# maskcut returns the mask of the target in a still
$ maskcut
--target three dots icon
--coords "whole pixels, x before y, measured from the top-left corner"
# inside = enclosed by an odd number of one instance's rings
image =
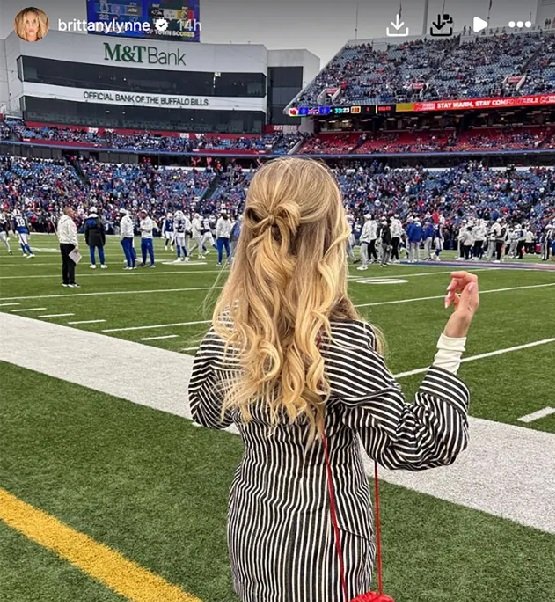
[[[525,28],[530,28],[532,27],[532,23],[529,19],[528,21],[510,21],[507,25],[511,28],[522,28],[527,27]]]

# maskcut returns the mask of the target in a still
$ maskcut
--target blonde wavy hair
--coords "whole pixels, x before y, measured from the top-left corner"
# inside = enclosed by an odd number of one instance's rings
[[[28,7],[18,12],[14,21],[14,29],[20,39],[28,41],[35,41],[33,40],[27,40],[27,37],[25,24],[26,18],[29,14],[33,14],[36,18],[38,23],[38,30],[37,39],[43,39],[47,35],[49,28],[49,22],[47,14],[43,10],[33,7]]]
[[[271,424],[275,425],[285,419],[291,424],[304,417],[310,426],[309,442],[324,432],[325,405],[330,393],[330,385],[324,373],[324,361],[318,346],[318,337],[325,332],[332,339],[330,320],[361,320],[360,316],[348,297],[346,244],[350,233],[339,187],[332,172],[322,163],[309,159],[287,157],[270,161],[254,175],[247,194],[244,218],[230,274],[216,303],[212,318],[213,329],[225,342],[224,357],[233,356],[239,369],[227,376],[223,385],[224,398],[222,414],[233,408],[239,409],[242,419],[247,422],[253,419],[251,411],[253,403],[264,403],[268,410]]]

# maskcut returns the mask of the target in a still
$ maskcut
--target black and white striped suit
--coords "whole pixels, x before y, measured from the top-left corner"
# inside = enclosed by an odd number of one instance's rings
[[[189,388],[189,398],[194,419],[204,426],[222,428],[236,422],[245,446],[244,457],[236,472],[230,495],[228,541],[234,585],[239,597],[245,602],[343,602],[328,503],[323,448],[320,442],[307,449],[306,442],[308,428],[305,423],[270,427],[264,407],[254,407],[252,423],[244,424],[235,409],[227,413],[221,422],[221,389],[218,384],[224,371],[233,367],[222,363],[223,343],[211,329],[204,339],[196,356]],[[336,343],[326,340],[320,345],[332,391],[327,407],[326,431],[334,480],[349,596],[353,597],[369,590],[375,552],[368,480],[364,473],[358,435],[370,456],[384,466],[394,469],[421,470],[452,463],[467,443],[467,411],[469,393],[465,385],[453,374],[438,368],[430,368],[417,394],[413,405],[406,405],[401,390],[375,350],[375,337],[370,327],[362,322],[334,321],[331,328]]]

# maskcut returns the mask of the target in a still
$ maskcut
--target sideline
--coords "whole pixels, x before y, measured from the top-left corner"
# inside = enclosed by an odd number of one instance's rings
[[[7,340],[18,340],[17,346],[0,346],[0,360],[10,363],[117,397],[190,419],[191,415],[185,392],[192,371],[193,357],[142,344],[6,313],[0,313],[0,331]],[[463,506],[481,511],[550,533],[555,533],[555,514],[552,510],[552,501],[555,497],[555,438],[553,434],[481,419],[469,418],[471,437],[469,446],[454,465],[416,473],[381,470],[380,476],[386,481]],[[372,475],[373,465],[368,458],[365,465],[368,475]],[[94,349],[96,353],[86,356],[86,349]],[[174,391],[183,391],[183,397],[176,396]],[[142,369],[137,373],[138,364]]]

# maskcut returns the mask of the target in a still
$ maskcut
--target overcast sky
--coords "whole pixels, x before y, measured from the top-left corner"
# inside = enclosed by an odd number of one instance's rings
[[[200,8],[202,31],[201,40],[208,43],[252,43],[263,44],[271,49],[288,48],[307,48],[321,58],[323,63],[327,62],[346,41],[355,37],[355,16],[358,8],[358,38],[384,37],[386,26],[394,19],[399,7],[399,0],[200,0]],[[0,0],[0,37],[6,37],[11,30],[15,14],[22,8],[34,4],[48,13],[52,29],[57,29],[57,19],[69,20],[86,18],[86,0]],[[491,26],[504,26],[511,20],[529,20],[532,13],[532,22],[536,19],[537,0],[493,0]],[[463,26],[471,24],[473,16],[487,17],[489,0],[445,0],[445,11],[451,14],[455,21],[455,31],[462,30]],[[422,33],[425,0],[402,0],[402,18],[411,33]],[[444,4],[443,0],[430,0],[429,22],[433,20]],[[555,0],[541,0],[552,5],[555,16]]]

